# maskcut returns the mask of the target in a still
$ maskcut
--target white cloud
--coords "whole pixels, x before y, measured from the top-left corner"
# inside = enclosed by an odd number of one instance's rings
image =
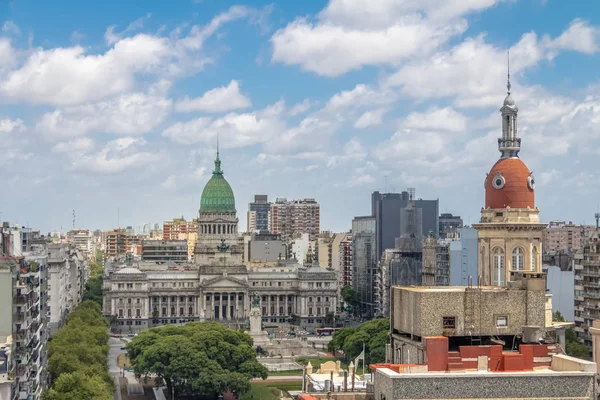
[[[416,53],[425,53],[445,42],[451,37],[466,30],[466,23],[460,22],[438,27],[431,27],[416,15],[398,24],[378,30],[357,30],[326,23],[315,25],[304,19],[299,19],[276,32],[271,39],[273,46],[272,61],[293,65],[299,65],[304,69],[321,75],[335,77],[367,65],[377,65],[394,64]]]
[[[0,95],[12,102],[24,102],[38,104],[68,105],[94,101],[126,91],[133,87],[135,74],[150,72],[157,69],[173,53],[165,39],[140,34],[134,37],[121,40],[111,49],[103,55],[88,55],[83,47],[58,48],[49,50],[36,49],[21,68],[9,74],[6,80],[0,83]]]
[[[104,38],[108,45],[112,45],[122,39],[125,34],[139,30],[144,26],[145,21],[151,17],[151,13],[147,13],[145,17],[141,17],[130,23],[124,31],[118,34],[115,30],[116,26],[114,25],[108,27],[105,33]]]
[[[356,121],[353,126],[358,129],[363,129],[372,126],[380,125],[382,122],[384,113],[386,112],[386,109],[377,109],[379,110],[368,111],[362,114]]]
[[[22,119],[17,119],[13,120],[9,119],[0,119],[0,133],[22,132],[26,130],[26,127]]]
[[[21,32],[18,26],[12,21],[5,21],[2,26],[2,27],[1,31],[4,33],[17,36],[21,34]]]
[[[459,107],[486,107],[499,104],[499,95],[506,90],[502,87],[506,84],[506,50],[492,45],[485,41],[485,35],[480,35],[474,38],[468,38],[448,51],[438,52],[429,58],[417,59],[406,64],[388,78],[386,84],[393,86],[401,86],[403,94],[418,99],[453,97],[455,105]],[[576,19],[557,39],[551,39],[547,36],[540,40],[534,32],[525,33],[516,44],[510,47],[511,74],[513,79],[513,92],[523,93],[527,89],[519,86],[517,81],[522,72],[537,65],[540,61],[553,59],[559,50],[570,49],[586,53],[596,49],[595,42],[592,38],[597,30]],[[577,47],[573,42],[578,33],[582,34],[581,44]]]
[[[77,44],[84,40],[86,37],[86,35],[76,30],[77,31],[73,31],[70,38],[71,42]]]
[[[216,113],[229,111],[246,108],[251,106],[251,102],[249,98],[240,92],[239,87],[239,82],[233,79],[227,86],[223,86],[209,90],[200,97],[192,99],[186,98],[176,103],[175,109],[180,112],[185,112],[200,111]]]
[[[77,138],[73,140],[59,143],[53,146],[52,149],[53,152],[64,153],[74,153],[87,152],[91,150],[95,147],[94,141],[89,138],[83,137],[81,138]]]
[[[388,140],[379,145],[376,154],[378,158],[383,161],[388,161],[399,166],[399,163],[409,160],[415,165],[426,163],[432,158],[440,162],[439,157],[447,148],[446,144],[449,140],[448,136],[436,132],[405,129],[400,129]]]
[[[247,16],[252,12],[249,8],[234,6],[224,13],[217,15],[206,27],[193,26],[188,35],[181,37],[174,36],[166,37],[144,34],[137,34],[131,37],[116,37],[113,30],[107,31],[109,42],[114,45],[103,54],[94,54],[84,47],[78,46],[47,49],[37,48],[30,51],[28,57],[18,68],[11,71],[0,82],[0,98],[6,102],[19,103],[61,105],[71,105],[96,101],[133,90],[135,86],[137,78],[147,76],[174,77],[200,70],[210,60],[200,52],[205,40],[212,35],[226,22]],[[7,39],[0,39],[0,69],[5,59],[14,53]]]
[[[355,187],[368,185],[372,183],[376,180],[368,170],[368,168],[355,168],[354,173],[346,183],[345,187],[349,188],[353,188]]]
[[[545,46],[549,49],[557,51],[564,50],[571,50],[587,54],[592,54],[598,52],[598,41],[600,38],[600,31],[597,27],[591,26],[586,22],[580,19],[575,19],[565,31],[561,35],[554,39],[552,39],[547,35],[543,38]]]
[[[108,142],[100,151],[77,156],[72,158],[72,166],[75,170],[103,174],[113,174],[136,168],[141,168],[160,161],[163,156],[159,153],[155,153],[138,150],[146,144],[145,140],[141,138],[124,137]]]
[[[185,48],[193,50],[197,50],[201,49],[206,39],[214,34],[223,24],[256,14],[256,10],[244,6],[234,5],[225,12],[218,15],[212,19],[210,23],[203,27],[196,25],[192,27],[188,36],[179,40],[179,44]]]
[[[0,72],[4,72],[2,71],[12,66],[16,61],[16,55],[14,50],[11,45],[11,41],[9,39],[0,37]]]
[[[289,112],[288,112],[290,116],[294,116],[302,114],[306,112],[317,104],[317,102],[312,101],[308,99],[306,99],[301,102],[296,104],[290,108]]]
[[[447,20],[485,9],[497,4],[500,0],[378,0],[362,1],[344,0],[331,0],[321,14],[321,19],[337,24],[366,29],[373,29],[383,26],[388,26],[395,23],[405,15],[413,13],[425,13],[428,17],[438,20]]]
[[[467,118],[462,114],[449,107],[441,108],[433,107],[422,113],[416,112],[411,113],[401,121],[401,125],[406,128],[426,130],[444,130],[454,132],[461,132],[466,133],[467,127]]]
[[[319,15],[318,22],[314,23],[305,18],[299,18],[276,32],[271,39],[273,46],[272,61],[293,65],[300,65],[303,69],[325,76],[338,76],[364,66],[395,65],[411,56],[428,54],[455,36],[465,32],[468,26],[463,16],[495,6],[501,0],[373,0],[369,1],[331,0],[326,7]]]
[[[161,187],[165,189],[173,189],[177,186],[176,183],[177,179],[176,175],[170,175],[161,183]]]
[[[344,146],[342,155],[335,155],[330,157],[327,163],[327,167],[330,168],[336,167],[349,161],[353,161],[362,160],[366,158],[367,154],[367,150],[360,141],[356,138],[351,138]]]
[[[137,135],[149,132],[165,120],[171,108],[171,100],[141,93],[133,93],[119,96],[109,100],[85,105],[62,108],[43,115],[37,124],[37,130],[50,137],[62,137],[84,135],[89,132],[110,133],[120,135]]]
[[[275,105],[259,111],[250,113],[230,113],[220,118],[202,117],[186,122],[179,122],[170,126],[163,131],[162,135],[169,138],[176,143],[183,144],[206,143],[215,144],[218,132],[221,145],[226,148],[245,147],[266,141],[282,129],[283,123],[279,118],[277,112],[272,109]]]
[[[337,111],[341,109],[353,107],[372,107],[378,105],[384,105],[392,103],[397,100],[398,96],[393,91],[385,89],[376,89],[364,84],[358,84],[351,90],[346,90],[336,94],[331,97],[325,106],[325,110],[330,111]]]

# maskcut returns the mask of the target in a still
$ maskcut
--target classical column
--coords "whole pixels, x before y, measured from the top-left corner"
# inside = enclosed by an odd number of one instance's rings
[[[266,315],[270,316],[271,314],[271,296],[270,293],[267,297],[267,310]]]
[[[276,298],[276,304],[275,315],[279,316],[280,315],[279,310],[279,305],[280,295],[278,294]]]
[[[225,310],[224,315],[225,318],[224,319],[228,320],[230,319],[229,310],[230,298],[230,294],[231,293],[227,292],[227,302],[221,305],[224,306]]]

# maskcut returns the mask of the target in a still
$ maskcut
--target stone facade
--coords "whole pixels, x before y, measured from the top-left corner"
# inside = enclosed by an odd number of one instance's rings
[[[411,399],[441,399],[450,398],[475,399],[595,399],[596,386],[594,373],[582,372],[572,372],[566,373],[549,371],[520,373],[467,372],[459,374],[435,373],[413,374],[397,374],[390,370],[377,370],[374,383],[375,399],[388,400]]]
[[[113,261],[106,264],[105,271],[107,276],[104,283],[104,314],[114,317],[113,329],[132,332],[166,324],[177,324],[193,321],[215,320],[234,326],[247,326],[250,309],[250,297],[256,294],[260,296],[263,322],[279,324],[292,323],[308,329],[324,325],[328,314],[337,309],[337,278],[334,271],[321,268],[317,262],[302,267],[296,260],[287,261],[282,260],[268,266],[249,267],[244,262],[244,238],[238,235],[238,222],[232,190],[223,176],[221,162],[217,156],[213,176],[203,191],[198,221],[198,241],[195,246],[194,262],[132,263]]]
[[[481,344],[481,338],[498,337],[513,337],[522,333],[525,325],[543,337],[551,320],[546,311],[551,298],[545,294],[545,279],[538,277],[528,277],[512,283],[512,288],[490,287],[441,287],[437,288],[401,287],[394,287],[392,292],[391,327],[391,339],[389,361],[395,363],[421,363],[425,361],[425,348],[422,338],[433,336],[446,336],[452,338],[476,338]]]
[[[510,281],[511,272],[519,271],[542,272],[542,233],[546,226],[539,221],[539,209],[486,209],[482,210],[480,223],[472,226],[478,231],[479,239],[479,276],[482,284],[487,285],[503,286]]]

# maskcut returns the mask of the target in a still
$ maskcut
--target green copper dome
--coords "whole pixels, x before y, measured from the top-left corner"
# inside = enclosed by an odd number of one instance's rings
[[[219,158],[219,153],[217,150],[217,156],[215,160],[215,167],[212,176],[204,188],[201,198],[200,207],[200,212],[236,212],[235,205],[235,200],[233,190],[223,175],[223,171],[221,169],[221,162]]]

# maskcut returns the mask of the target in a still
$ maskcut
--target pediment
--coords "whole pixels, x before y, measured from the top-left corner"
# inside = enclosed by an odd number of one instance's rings
[[[224,287],[231,288],[244,288],[248,287],[247,282],[239,279],[228,276],[220,276],[210,279],[203,279],[200,283],[203,288],[226,288]]]

